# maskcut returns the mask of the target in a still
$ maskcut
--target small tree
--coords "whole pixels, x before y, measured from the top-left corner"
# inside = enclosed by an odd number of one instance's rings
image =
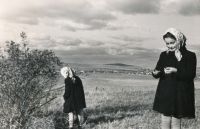
[[[39,50],[37,49],[29,50],[27,40],[26,42],[27,35],[23,32],[19,35],[21,35],[22,39],[21,43],[16,43],[12,41],[7,43],[4,53],[0,52],[0,117],[0,126],[5,128],[10,127],[18,124],[17,128],[23,128],[27,122],[31,114],[33,114],[35,110],[43,105],[52,98],[50,98],[50,92],[51,88],[55,85],[59,76],[58,71],[55,69],[62,65],[62,63],[59,58],[55,55],[53,51],[47,50]]]

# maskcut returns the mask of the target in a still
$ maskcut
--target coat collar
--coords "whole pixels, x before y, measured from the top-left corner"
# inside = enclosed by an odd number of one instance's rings
[[[180,50],[181,53],[187,50],[186,47],[181,47]]]

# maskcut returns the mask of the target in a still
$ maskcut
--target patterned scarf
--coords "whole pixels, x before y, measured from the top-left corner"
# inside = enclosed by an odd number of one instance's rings
[[[178,50],[185,44],[186,38],[182,32],[174,28],[169,28],[165,33],[164,35],[168,33],[168,32],[172,34],[172,36],[173,34],[176,39],[176,43],[178,48],[177,47]]]

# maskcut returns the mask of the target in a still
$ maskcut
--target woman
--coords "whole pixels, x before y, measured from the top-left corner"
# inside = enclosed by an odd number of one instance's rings
[[[61,69],[61,73],[62,75],[65,79],[65,92],[63,96],[65,101],[64,103],[64,107],[63,111],[64,113],[68,113],[69,117],[69,128],[72,129],[73,129],[74,119],[74,114],[77,114],[78,116],[78,127],[81,128],[82,124],[84,124],[86,121],[86,117],[83,117],[83,108],[86,108],[86,105],[84,92],[82,83],[81,79],[77,76],[76,77],[74,70],[68,67],[64,67]]]
[[[152,74],[154,78],[160,78],[159,81],[156,93],[154,102],[153,109],[154,110],[162,114],[162,121],[161,125],[162,129],[181,129],[181,118],[195,118],[195,109],[194,86],[194,79],[196,75],[196,66],[197,62],[195,53],[191,52],[186,49],[186,39],[184,35],[178,30],[174,28],[169,28],[166,32],[163,37],[163,39],[166,43],[168,50],[161,53],[155,69]]]

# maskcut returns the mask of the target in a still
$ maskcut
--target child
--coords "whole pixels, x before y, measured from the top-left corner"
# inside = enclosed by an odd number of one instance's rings
[[[76,77],[74,70],[68,67],[64,67],[61,69],[61,73],[62,75],[65,79],[65,92],[63,96],[65,101],[64,103],[64,107],[63,111],[64,113],[68,113],[69,117],[69,128],[72,129],[73,129],[74,119],[74,114],[77,114],[78,116],[78,127],[81,128],[82,124],[84,124],[85,123],[87,118],[85,117],[83,117],[83,108],[86,108],[86,105],[84,92],[82,83],[81,79],[77,76]]]
[[[196,75],[196,66],[197,62],[195,53],[191,52],[186,49],[186,39],[184,35],[178,30],[174,28],[169,28],[166,32],[163,37],[163,39],[166,43],[168,50],[161,53],[155,69],[152,74],[154,78],[160,78],[159,81],[156,93],[154,102],[153,109],[154,110],[162,114],[162,121],[161,125],[162,129],[181,129],[181,118],[195,118],[195,112],[194,83],[194,79]]]

